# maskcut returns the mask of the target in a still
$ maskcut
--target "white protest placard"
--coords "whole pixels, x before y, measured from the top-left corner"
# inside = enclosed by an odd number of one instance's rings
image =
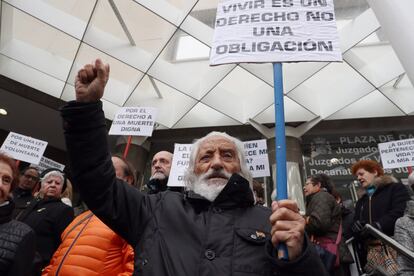
[[[248,141],[244,142],[244,152],[246,160],[247,165],[254,178],[261,177],[270,176],[269,161],[267,151],[267,144],[265,139],[258,140]]]
[[[31,165],[36,165],[40,173],[47,169],[51,168],[55,168],[60,170],[63,171],[65,167],[65,165],[64,165],[46,157],[42,156],[40,162],[37,164],[33,164]]]
[[[381,158],[382,164],[384,169],[390,169],[397,168],[414,166],[414,139],[403,139],[405,140],[400,140],[383,143],[379,143],[378,146]]]
[[[175,144],[174,149],[172,164],[168,181],[167,186],[181,187],[185,187],[184,178],[184,174],[189,164],[190,155],[192,146],[192,144]]]
[[[34,164],[38,164],[42,157],[47,146],[48,142],[37,139],[31,137],[16,133],[10,132],[1,146],[0,151],[4,152],[10,156],[15,159]]]
[[[141,136],[151,136],[153,130],[157,112],[157,109],[152,107],[123,107],[118,111],[113,120],[109,133],[110,135]]]
[[[341,61],[342,59],[335,18],[333,0],[220,0],[218,5],[216,18],[214,36],[210,56],[210,65],[246,62],[288,62],[311,61]]]

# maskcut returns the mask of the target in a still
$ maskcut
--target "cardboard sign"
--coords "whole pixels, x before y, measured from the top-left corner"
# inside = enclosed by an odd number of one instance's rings
[[[342,58],[337,31],[334,10],[333,0],[220,0],[217,9],[214,37],[210,54],[210,65],[246,62],[288,62],[311,61],[341,61]]]
[[[59,163],[51,159],[42,156],[40,161],[37,165],[35,164],[31,164],[36,166],[36,169],[37,167],[40,173],[47,169],[51,168],[55,168],[60,170],[63,171],[65,167],[65,165]]]
[[[267,152],[267,148],[266,139],[258,140],[248,141],[244,142],[244,151],[247,165],[249,169],[252,174],[253,178],[260,177],[270,176],[269,161]]]
[[[47,146],[48,142],[36,139],[31,137],[16,133],[10,132],[1,147],[0,150],[4,152],[10,156],[15,159],[34,164],[38,164],[42,157]]]
[[[404,167],[414,166],[414,139],[406,139],[402,140],[394,141],[384,143],[377,144],[379,149],[383,168],[388,169]]]
[[[167,186],[183,187],[185,186],[184,179],[184,174],[189,164],[190,155],[192,146],[192,144],[175,144],[173,157],[172,164],[168,181]]]
[[[157,110],[156,108],[148,107],[123,107],[118,111],[113,120],[109,133],[110,135],[141,136],[151,136],[154,126]]]

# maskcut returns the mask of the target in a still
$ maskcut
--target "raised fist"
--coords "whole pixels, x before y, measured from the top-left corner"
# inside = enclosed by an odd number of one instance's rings
[[[103,95],[105,86],[109,78],[109,70],[110,72],[109,64],[104,65],[100,59],[96,59],[95,64],[86,64],[83,68],[79,70],[75,81],[76,101],[86,103],[91,102],[95,102],[101,99]]]

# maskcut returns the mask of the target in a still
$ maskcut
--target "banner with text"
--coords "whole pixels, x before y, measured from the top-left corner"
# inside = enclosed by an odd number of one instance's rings
[[[185,186],[184,179],[184,173],[188,166],[191,152],[192,144],[175,144],[172,164],[168,181],[167,186],[183,187]]]
[[[304,161],[306,172],[306,176],[323,173],[331,176],[336,184],[343,183],[349,183],[356,179],[352,174],[351,168],[354,163],[360,160],[374,160],[381,163],[380,151],[379,153],[378,144],[385,143],[397,140],[414,139],[414,132],[406,131],[391,131],[389,132],[372,132],[362,135],[359,133],[337,134],[311,135],[304,135],[302,138],[302,146],[304,157]],[[408,172],[406,167],[391,169],[385,169],[385,174],[392,174],[398,178],[405,178]]]
[[[213,42],[210,54],[210,65],[245,62],[288,62],[311,61],[342,61],[342,58],[335,18],[333,0],[220,0],[218,4]]]
[[[244,152],[246,160],[247,165],[254,178],[259,177],[263,177],[270,176],[269,161],[267,151],[267,144],[265,139],[260,140],[256,140],[248,141],[244,142]]]
[[[141,136],[151,136],[153,131],[155,121],[157,112],[157,109],[152,107],[123,107],[118,111],[113,120],[109,133],[110,135]]]
[[[35,164],[37,165],[40,161],[42,157],[47,146],[48,142],[36,139],[31,137],[16,133],[10,132],[0,148],[0,152],[1,150],[13,158],[17,160]]]
[[[42,157],[39,163],[37,164],[31,164],[32,166],[35,165],[36,169],[37,167],[40,173],[47,169],[51,168],[55,168],[60,170],[63,171],[65,167],[65,165],[64,165],[46,157],[42,156]]]
[[[378,144],[379,149],[383,168],[389,169],[414,166],[414,139],[405,139],[401,140]]]

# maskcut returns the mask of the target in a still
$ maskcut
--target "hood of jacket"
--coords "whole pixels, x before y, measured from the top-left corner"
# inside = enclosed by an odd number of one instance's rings
[[[414,218],[414,199],[412,196],[411,200],[407,201],[407,205],[405,211],[405,215],[411,218]]]
[[[399,183],[399,181],[394,177],[390,175],[384,175],[374,179],[373,184],[376,188],[374,194],[378,191],[390,185]],[[367,196],[368,196],[366,189],[365,189],[363,194],[362,194],[361,198]]]
[[[375,178],[373,183],[377,188],[378,189],[384,188],[386,186],[393,184],[399,183],[399,181],[394,177],[390,175],[385,175]]]

